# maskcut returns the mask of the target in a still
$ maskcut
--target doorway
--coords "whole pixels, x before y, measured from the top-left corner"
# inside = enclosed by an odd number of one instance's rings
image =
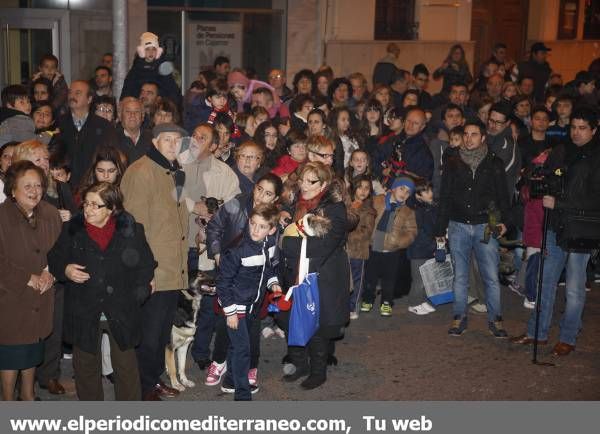
[[[472,9],[471,39],[476,42],[474,56],[474,69],[476,76],[482,63],[486,61],[491,56],[493,44],[501,42],[506,43],[508,56],[517,63],[522,60],[525,50],[529,4],[529,0],[503,0],[502,2],[490,0],[473,0]]]
[[[59,69],[65,77],[65,81],[70,82],[70,42],[67,36],[61,37],[61,35],[69,35],[69,11],[65,10],[31,9],[15,9],[7,8],[2,10],[0,21],[0,58],[3,65],[0,69],[0,88],[12,84],[26,84],[37,70],[38,62],[42,55],[51,53],[58,57],[60,62]],[[61,53],[66,53],[62,57]]]

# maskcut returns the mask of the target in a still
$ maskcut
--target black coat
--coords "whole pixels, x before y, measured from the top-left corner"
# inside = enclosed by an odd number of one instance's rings
[[[553,149],[545,165],[551,169],[563,168],[565,173],[563,193],[557,200],[555,208],[550,214],[551,224],[554,230],[560,234],[567,212],[576,210],[596,213],[600,211],[600,154],[600,140],[593,138],[590,142],[580,147],[570,142],[564,145],[560,145]],[[562,241],[559,235],[559,242]]]
[[[121,94],[121,99],[128,96],[138,98],[140,94],[141,88],[144,83],[152,82],[157,84],[160,96],[168,98],[181,108],[182,100],[181,90],[173,78],[173,74],[163,75],[159,74],[159,67],[165,61],[162,59],[157,59],[149,63],[136,54],[131,68],[126,76]]]
[[[126,156],[128,165],[129,165],[136,161],[147,153],[148,149],[153,145],[152,141],[153,137],[152,132],[148,129],[141,129],[139,138],[137,143],[135,145],[129,137],[125,135],[123,128],[119,125],[117,128],[117,146]]]
[[[121,350],[133,349],[140,341],[142,328],[141,319],[141,306],[150,293],[150,284],[157,264],[145,237],[143,226],[137,223],[130,214],[123,212],[117,217],[115,233],[105,252],[101,251],[98,246],[87,234],[82,213],[76,216],[63,226],[62,232],[57,242],[48,254],[48,261],[51,273],[60,281],[66,283],[64,335],[66,341],[89,353],[95,353],[99,347],[99,340],[98,330],[101,312],[107,317],[110,330]],[[66,278],[65,271],[66,266],[73,263],[83,265],[91,277],[84,284],[78,284]]]
[[[348,226],[346,208],[342,200],[331,194],[325,194],[320,203],[312,213],[318,213],[331,220],[331,228],[324,237],[308,237],[306,253],[310,261],[309,272],[319,272],[318,278],[320,302],[320,328],[325,329],[339,329],[347,324],[349,316],[350,274],[348,258],[344,247],[346,242]],[[284,237],[282,245],[284,259],[282,264],[285,289],[294,284],[297,275],[302,237]]]
[[[470,168],[462,159],[459,152],[449,152],[443,165],[439,207],[436,222],[435,237],[444,237],[450,220],[471,225],[482,224],[488,222],[487,210],[490,202],[494,200],[495,206],[501,211],[501,222],[508,226],[510,221],[510,216],[506,177],[503,161],[489,150],[477,168],[474,177]]]
[[[102,145],[115,145],[116,140],[114,127],[106,120],[92,113],[89,113],[86,121],[81,130],[78,132],[73,123],[73,118],[70,112],[57,120],[57,127],[61,130],[57,138],[57,145],[62,152],[67,156],[71,166],[71,174],[70,183],[73,190],[76,191],[84,175],[93,162],[93,157],[98,147]]]

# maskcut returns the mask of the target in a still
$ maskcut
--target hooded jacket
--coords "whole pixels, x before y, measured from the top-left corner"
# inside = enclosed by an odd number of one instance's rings
[[[182,99],[181,91],[174,79],[172,73],[165,75],[161,75],[159,71],[160,64],[164,63],[164,59],[158,58],[151,62],[147,62],[136,54],[132,66],[127,75],[124,82],[121,94],[121,99],[127,96],[138,98],[143,84],[149,82],[155,82],[158,86],[160,96],[169,98],[179,107],[181,107]]]

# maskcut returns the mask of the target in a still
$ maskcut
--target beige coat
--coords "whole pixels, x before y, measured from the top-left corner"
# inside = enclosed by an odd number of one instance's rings
[[[417,233],[417,227],[415,213],[409,206],[401,206],[395,211],[393,230],[385,235],[383,247],[385,251],[394,251],[407,248],[415,240]],[[385,195],[374,196],[373,205],[377,212],[377,216],[374,227],[377,227],[385,209]]]
[[[146,237],[155,258],[158,263],[158,267],[155,271],[155,278],[156,290],[161,291],[182,289],[188,287],[187,265],[188,239],[188,220],[189,214],[183,195],[178,202],[173,173],[157,164],[147,156],[143,156],[129,167],[122,178],[121,187],[124,197],[124,208],[133,215],[137,222],[144,226]]]
[[[32,274],[39,275],[47,265],[47,254],[59,236],[62,224],[57,209],[43,200],[35,209],[36,227],[32,228],[12,200],[8,199],[0,207],[0,345],[16,345],[37,343],[52,333],[54,301],[54,287],[43,294],[27,285]]]

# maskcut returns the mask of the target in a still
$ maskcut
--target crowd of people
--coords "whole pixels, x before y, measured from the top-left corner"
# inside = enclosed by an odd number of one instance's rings
[[[495,44],[492,56],[473,72],[458,43],[433,73],[421,62],[409,72],[396,66],[402,53],[393,42],[373,70],[372,84],[359,72],[337,77],[329,66],[297,71],[289,88],[284,70],[274,68],[262,82],[251,69],[232,68],[227,57],[216,57],[212,69],[202,70],[183,94],[155,34],[144,32],[117,102],[112,87],[112,56],[107,52],[92,78],[66,83],[53,54],[44,55],[31,82],[3,88],[0,116],[0,156],[0,373],[3,399],[36,400],[35,383],[54,394],[66,393],[60,379],[60,358],[72,357],[77,395],[80,400],[103,400],[103,376],[113,381],[117,400],[159,400],[180,394],[179,388],[164,383],[165,357],[182,292],[192,292],[190,281],[212,282],[201,296],[194,319],[191,357],[206,374],[205,384],[233,394],[235,400],[250,400],[259,389],[260,341],[271,336],[288,337],[291,325],[285,295],[307,271],[319,273],[320,326],[304,347],[282,344],[283,382],[299,381],[304,389],[314,389],[326,382],[328,365],[337,364],[335,346],[351,323],[366,315],[392,316],[395,298],[408,296],[408,314],[423,316],[435,312],[419,270],[429,260],[453,263],[453,316],[447,334],[460,337],[467,328],[468,311],[486,314],[489,331],[495,338],[509,338],[503,324],[501,284],[523,297],[524,308],[541,308],[538,332],[533,311],[525,333],[511,338],[515,345],[547,344],[557,287],[564,271],[566,305],[553,353],[560,357],[573,352],[581,327],[586,290],[596,277],[591,258],[597,246],[573,242],[599,235],[593,224],[573,229],[572,216],[583,218],[600,214],[600,140],[598,135],[600,58],[566,84],[546,59],[551,50],[542,43],[533,43],[528,59],[516,62],[508,58],[505,44]],[[541,255],[545,260],[541,300],[536,299]],[[441,91],[433,96],[427,90],[429,79],[442,80]],[[560,183],[553,182],[555,173],[563,173]]]

